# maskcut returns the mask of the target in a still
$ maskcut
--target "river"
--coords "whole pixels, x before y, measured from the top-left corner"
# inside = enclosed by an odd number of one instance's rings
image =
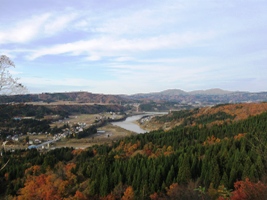
[[[139,134],[146,133],[147,131],[141,128],[141,127],[135,122],[145,116],[152,115],[159,115],[168,114],[165,112],[148,112],[143,114],[131,116],[127,117],[124,121],[116,122],[111,123],[116,126],[118,126],[122,128]]]

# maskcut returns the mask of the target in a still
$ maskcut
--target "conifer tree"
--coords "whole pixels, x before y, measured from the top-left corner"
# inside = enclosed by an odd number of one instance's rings
[[[187,182],[191,179],[191,175],[190,166],[189,159],[187,155],[185,155],[181,166],[180,167],[178,173],[178,177],[177,179],[179,184],[184,184],[189,183]]]

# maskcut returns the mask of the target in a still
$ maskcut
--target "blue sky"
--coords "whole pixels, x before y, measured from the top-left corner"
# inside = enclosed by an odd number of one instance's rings
[[[76,1],[70,0],[0,0],[1,4],[0,21],[0,53],[9,56],[17,66],[10,72],[15,76],[28,88],[31,93],[75,91],[87,91],[95,93],[118,94],[129,94],[161,91],[168,89],[181,89],[187,91],[216,88],[234,91],[249,91],[254,92],[267,91],[267,1],[263,0],[172,0],[83,0]]]

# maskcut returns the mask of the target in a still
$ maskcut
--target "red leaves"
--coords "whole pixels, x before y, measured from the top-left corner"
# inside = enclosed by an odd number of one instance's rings
[[[81,192],[78,190],[77,189],[75,196],[74,195],[75,199],[82,200],[86,200],[87,199],[85,195]]]
[[[33,166],[25,171],[26,177],[25,186],[19,190],[19,194],[18,198],[19,200],[28,199],[45,199],[49,200],[52,199],[56,200],[58,199],[62,199],[67,196],[70,196],[69,186],[75,183],[76,177],[75,175],[71,173],[71,169],[72,169],[77,165],[73,163],[69,163],[65,165],[59,161],[56,166],[57,171],[54,172],[50,171],[45,174],[40,174],[40,166]],[[75,199],[80,199],[82,200],[87,198],[80,192],[76,190]]]
[[[31,176],[33,177],[27,179],[25,185],[25,187],[20,190],[20,196],[18,196],[18,198],[19,200],[30,199],[43,199],[48,200],[53,199],[57,200],[58,199],[62,199],[60,196],[60,195],[57,188],[53,186],[53,182],[54,180],[52,176],[50,175],[42,174],[39,176]]]
[[[250,182],[249,179],[244,180],[246,181],[236,181],[234,185],[235,189],[232,193],[232,195],[231,200],[241,200],[252,199],[263,200],[267,199],[267,186],[260,182],[256,183]]]

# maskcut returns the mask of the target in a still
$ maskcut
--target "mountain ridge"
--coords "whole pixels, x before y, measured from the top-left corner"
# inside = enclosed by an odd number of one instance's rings
[[[225,90],[218,88],[212,88],[210,89],[202,90],[198,90],[188,91],[188,92],[181,89],[169,89],[158,92],[140,93],[133,94],[128,96],[146,95],[158,94],[167,95],[194,95],[198,94],[207,95],[221,95],[233,93],[239,93],[237,92],[244,93],[250,93],[252,92],[238,91],[231,91]]]
[[[96,94],[89,92],[80,91],[80,92],[49,93],[33,94],[17,95],[13,95],[9,96],[3,95],[0,96],[0,103],[9,103],[13,102],[17,103],[32,102],[46,102],[48,103],[62,101],[69,101],[79,103],[107,104],[118,104],[139,103],[152,101],[157,102],[175,102],[179,104],[185,104],[198,106],[202,106],[220,104],[229,103],[252,102],[258,102],[267,101],[267,92],[260,92],[256,93],[239,91],[229,91],[216,88],[211,89],[203,90],[198,90],[187,92],[180,89],[170,89],[159,92],[145,93],[141,93],[130,95],[120,95],[100,94]]]

